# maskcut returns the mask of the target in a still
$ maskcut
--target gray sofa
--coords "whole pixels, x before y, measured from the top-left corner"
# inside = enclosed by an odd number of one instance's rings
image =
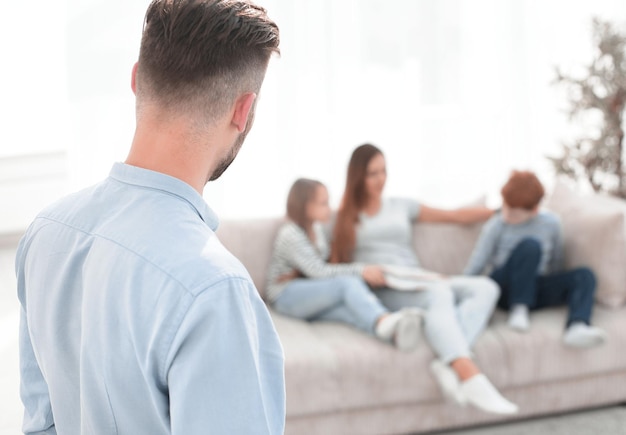
[[[624,207],[621,202],[589,195],[581,196],[561,186],[545,204],[561,215],[565,229],[567,261],[572,265],[587,264],[597,270],[599,282],[598,302],[594,312],[594,323],[608,331],[608,341],[603,347],[587,350],[575,350],[564,346],[561,341],[566,313],[564,309],[550,309],[531,314],[531,331],[523,335],[506,328],[506,314],[497,310],[488,327],[478,340],[474,349],[476,361],[502,393],[520,406],[521,413],[513,417],[493,416],[468,407],[462,408],[445,400],[427,368],[434,355],[425,340],[412,353],[403,353],[346,325],[328,322],[310,323],[283,316],[270,310],[284,348],[287,397],[286,434],[413,434],[529,417],[626,402],[626,275],[626,232],[624,228]],[[479,233],[481,225],[415,224],[415,247],[422,264],[427,268],[449,274],[461,272]],[[247,267],[257,287],[263,295],[265,277],[274,236],[281,222],[280,218],[221,222],[218,237]],[[623,258],[614,258],[621,243]]]

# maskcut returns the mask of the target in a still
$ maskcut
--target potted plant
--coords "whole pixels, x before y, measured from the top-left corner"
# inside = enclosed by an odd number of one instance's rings
[[[569,107],[568,112],[570,122],[588,123],[593,126],[580,137],[569,143],[562,143],[562,155],[558,157],[547,157],[552,161],[557,174],[563,174],[577,180],[585,179],[596,192],[604,192],[626,199],[626,174],[624,150],[624,131],[623,118],[626,101],[626,33],[621,33],[612,23],[593,18],[594,56],[590,64],[585,68],[586,73],[578,77],[566,74],[557,67],[555,83],[559,86],[564,86],[568,93]]]

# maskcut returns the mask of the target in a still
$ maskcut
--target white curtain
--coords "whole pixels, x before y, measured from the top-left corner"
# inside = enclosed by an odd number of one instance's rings
[[[353,147],[371,141],[386,153],[389,173],[387,195],[411,195],[433,206],[454,207],[487,195],[490,204],[497,205],[499,188],[513,168],[535,169],[549,187],[554,177],[545,155],[559,153],[559,144],[572,130],[564,113],[565,93],[552,85],[555,65],[570,71],[591,60],[591,18],[596,15],[626,27],[626,3],[622,0],[470,0],[259,0],[281,27],[282,57],[272,60],[258,106],[255,125],[236,161],[221,179],[206,186],[205,199],[223,218],[282,215],[287,191],[293,179],[302,176],[320,179],[330,187],[332,205],[338,204],[343,187],[346,166]],[[35,5],[46,10],[45,18],[33,13],[27,20],[7,20],[11,53],[21,61],[9,68],[9,85],[3,80],[4,105],[17,108],[0,134],[1,157],[55,150],[66,152],[66,178],[59,195],[105,178],[113,161],[125,160],[134,129],[134,100],[129,86],[131,67],[137,56],[143,16],[148,0],[67,0],[54,2],[11,2],[8,7],[25,14]],[[50,199],[51,195],[30,201],[38,204]]]

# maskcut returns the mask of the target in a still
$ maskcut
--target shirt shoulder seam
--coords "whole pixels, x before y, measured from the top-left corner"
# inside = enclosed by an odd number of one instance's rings
[[[223,273],[204,280],[190,288],[169,272],[134,250],[110,238],[98,233],[93,233],[80,228],[47,216],[40,216],[39,218],[56,223],[80,232],[91,237],[98,238],[114,244],[124,250],[131,253],[164,274],[178,285],[187,293],[194,297],[198,294],[193,290],[203,287],[207,287],[207,283],[214,283],[216,284],[226,279],[235,278],[246,279],[245,277],[237,275],[230,275]]]

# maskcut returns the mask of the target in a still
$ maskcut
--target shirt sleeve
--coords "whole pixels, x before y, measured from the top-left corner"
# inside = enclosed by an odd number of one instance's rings
[[[18,294],[21,306],[19,332],[20,387],[20,395],[24,406],[23,431],[25,435],[57,435],[49,394],[48,387],[35,356],[30,337],[27,319],[23,268],[23,240],[18,247],[16,255],[16,271]]]
[[[22,308],[20,316],[19,349],[20,357],[20,394],[25,410],[23,420],[23,432],[27,435],[56,435],[56,431],[47,384],[38,365],[32,346],[28,330],[25,311]]]
[[[407,211],[407,214],[411,222],[416,222],[419,218],[421,208],[420,204],[417,200],[409,198],[403,198],[402,201]]]
[[[464,274],[469,275],[478,275],[482,274],[492,258],[494,253],[499,233],[500,226],[498,225],[499,215],[495,215],[490,220],[486,222],[482,229],[478,240],[467,264],[464,270]]]
[[[166,376],[169,393],[172,435],[215,434],[257,434],[261,435],[282,434],[284,430],[285,408],[284,361],[281,345],[268,312],[253,285],[245,279],[229,278],[203,291],[195,297],[177,332],[170,349]]]
[[[321,255],[306,235],[305,232],[295,225],[290,225],[285,227],[279,234],[277,240],[278,249],[282,252],[289,264],[308,278],[320,278],[344,275],[355,275],[360,276],[363,270],[364,265],[356,263],[344,264],[332,264],[327,262]]]

